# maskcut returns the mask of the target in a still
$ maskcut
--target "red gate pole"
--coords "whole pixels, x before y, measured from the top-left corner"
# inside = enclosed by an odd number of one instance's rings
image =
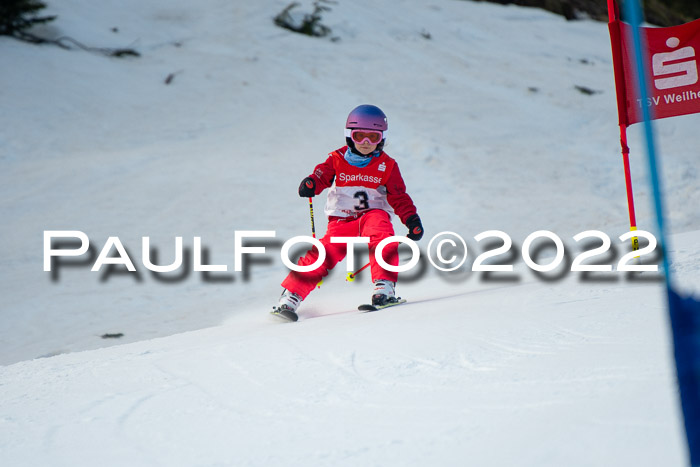
[[[629,148],[627,142],[627,97],[622,59],[620,31],[618,20],[619,16],[619,10],[614,0],[607,0],[609,18],[609,22],[617,98],[620,133],[620,140],[623,162],[630,227],[630,231],[637,231],[633,191],[631,177],[631,172],[629,158]],[[631,238],[633,252],[639,249],[638,237]]]

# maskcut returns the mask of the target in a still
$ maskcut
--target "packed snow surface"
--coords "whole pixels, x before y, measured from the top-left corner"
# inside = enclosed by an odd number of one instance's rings
[[[604,22],[572,21],[535,9],[453,0],[343,1],[329,4],[320,21],[332,30],[326,38],[311,38],[277,27],[272,21],[288,1],[224,2],[61,0],[47,3],[58,19],[37,32],[50,36],[69,36],[94,47],[134,47],[142,56],[117,60],[94,53],[0,39],[0,161],[1,273],[0,290],[0,465],[252,465],[395,465],[684,466],[686,455],[662,284],[658,272],[626,274],[615,269],[630,243],[617,238],[629,230],[608,33]],[[353,283],[345,283],[343,262],[303,304],[297,324],[275,323],[269,315],[287,271],[279,256],[282,243],[295,235],[310,235],[308,201],[297,196],[297,184],[331,151],[342,146],[346,113],[363,102],[379,105],[390,117],[387,150],[397,161],[426,228],[421,266],[403,276],[396,289],[409,303],[375,313],[358,313],[355,306],[368,301],[372,283],[367,270]],[[671,268],[686,291],[699,281],[698,115],[656,122],[670,230]],[[539,275],[524,262],[521,248],[529,234],[548,229],[563,240],[567,255],[561,267]],[[639,229],[654,231],[641,130],[630,127],[631,164]],[[431,237],[445,230],[461,235],[468,244],[468,261],[454,273],[440,273],[425,259]],[[44,231],[82,231],[90,238],[90,253],[54,263],[52,272],[44,272]],[[585,248],[572,237],[590,229],[609,235],[614,248],[595,259],[614,271],[583,274],[566,270]],[[490,229],[508,233],[514,246],[498,259],[515,267],[511,273],[471,273],[476,256],[501,244],[473,238]],[[252,240],[267,253],[254,255],[243,271],[235,271],[235,232],[275,231],[275,237]],[[118,267],[89,271],[111,236],[123,244],[137,272]],[[151,273],[142,261],[142,237],[149,237],[153,263],[171,264],[177,237],[183,238],[185,264],[175,273]],[[201,238],[204,264],[226,266],[227,272],[192,272],[196,237]],[[323,195],[315,199],[317,234],[324,233]],[[543,265],[555,257],[551,242],[535,258]],[[294,12],[312,12],[313,4],[304,1]],[[653,253],[640,258],[647,265],[659,259]],[[395,219],[398,236],[406,229]]]

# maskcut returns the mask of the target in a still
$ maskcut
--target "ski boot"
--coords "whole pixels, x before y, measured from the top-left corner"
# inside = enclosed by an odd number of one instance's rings
[[[296,311],[303,299],[298,295],[285,289],[280,297],[278,305],[273,307],[272,314],[279,317],[293,322],[299,320]]]
[[[399,303],[400,299],[395,296],[395,283],[387,280],[378,280],[374,282],[374,289],[372,297],[372,305],[376,307],[386,307],[386,306]]]

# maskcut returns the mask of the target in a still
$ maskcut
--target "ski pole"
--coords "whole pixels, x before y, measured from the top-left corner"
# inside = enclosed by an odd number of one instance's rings
[[[354,272],[348,272],[346,276],[346,281],[350,282],[354,281],[356,276],[358,274],[369,266],[370,266],[370,262],[367,262],[367,263],[356,271]]]
[[[313,238],[316,238],[315,226],[314,215],[313,206],[313,202],[312,197],[308,197],[309,202],[310,216],[312,235]],[[318,288],[322,285],[323,281],[324,280],[322,280],[318,282],[316,287]]]
[[[312,238],[316,238],[315,228],[314,215],[313,206],[313,202],[312,197],[308,197],[309,203],[310,215],[312,234]]]

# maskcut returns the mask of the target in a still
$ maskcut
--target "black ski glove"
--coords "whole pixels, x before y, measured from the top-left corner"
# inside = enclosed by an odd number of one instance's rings
[[[418,214],[414,214],[407,219],[405,224],[409,231],[407,237],[412,240],[417,241],[421,239],[424,233],[422,225],[420,218]]]
[[[310,177],[305,177],[307,178],[303,179],[299,187],[299,197],[315,197],[315,192],[316,184],[314,180]]]

